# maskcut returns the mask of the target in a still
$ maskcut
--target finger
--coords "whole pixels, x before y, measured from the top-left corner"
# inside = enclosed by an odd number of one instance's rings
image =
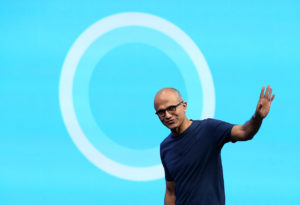
[[[271,99],[271,103],[274,99],[275,97],[274,93]]]
[[[269,101],[270,100],[272,95],[272,88],[270,88],[268,96]]]
[[[261,99],[263,97],[264,93],[264,91],[265,87],[263,86],[261,90],[260,97]]]
[[[269,91],[270,87],[268,84],[264,97],[266,97],[267,99]]]

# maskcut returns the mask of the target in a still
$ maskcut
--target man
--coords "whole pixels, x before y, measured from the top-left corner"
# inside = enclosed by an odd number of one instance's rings
[[[176,89],[170,88],[161,89],[156,95],[154,101],[154,105],[156,113],[163,124],[172,131],[170,135],[161,143],[160,148],[161,160],[165,171],[166,187],[165,200],[165,205],[225,205],[225,200],[223,174],[220,153],[224,144],[228,142],[244,141],[252,139],[259,129],[263,120],[269,113],[270,107],[275,95],[272,96],[272,88],[268,86],[265,92],[265,87],[262,87],[259,100],[254,114],[250,120],[243,125],[234,125],[221,121],[212,119],[198,120],[188,120],[186,116],[187,102],[184,102],[180,94]]]

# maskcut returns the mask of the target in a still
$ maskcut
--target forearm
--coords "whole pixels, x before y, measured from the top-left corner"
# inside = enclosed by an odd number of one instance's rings
[[[171,194],[167,192],[166,191],[164,202],[165,205],[175,205],[175,201],[176,197],[175,194]]]
[[[243,126],[242,124],[243,135],[242,137],[246,140],[252,139],[259,129],[262,123],[263,118],[260,117],[256,114],[255,113],[249,121],[247,121]]]
[[[271,89],[269,85],[268,86],[265,93],[264,92],[265,87],[263,86],[261,91],[260,98],[256,107],[256,109],[255,113],[250,120],[243,125],[234,125],[231,130],[231,136],[233,140],[238,141],[243,141],[247,140],[252,139],[259,129],[262,123],[262,121],[268,114],[270,109],[271,103],[275,97],[274,93],[272,96],[272,87]]]

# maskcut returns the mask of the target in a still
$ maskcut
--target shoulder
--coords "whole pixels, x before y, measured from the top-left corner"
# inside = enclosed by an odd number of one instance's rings
[[[167,148],[170,146],[172,140],[171,135],[171,134],[167,136],[160,144],[160,151],[161,153]]]
[[[206,118],[208,119],[203,120],[207,126],[217,127],[218,126],[226,124],[231,124],[224,121],[216,119],[210,118]]]
[[[207,119],[197,120],[193,120],[193,123],[197,125],[201,125],[203,126],[213,124],[215,124],[221,121],[219,120],[218,120],[211,118],[205,118]]]
[[[203,128],[207,132],[214,133],[223,132],[229,130],[231,130],[233,126],[233,124],[220,120],[211,118],[208,118],[201,121],[201,128]]]
[[[216,119],[212,118],[209,118],[202,120],[209,124],[217,124],[222,122],[223,121]]]
[[[193,126],[195,130],[204,128],[204,129],[212,127],[210,128],[212,128],[216,126],[219,122],[220,121],[210,118],[205,118],[207,119],[199,120],[193,120]]]
[[[160,143],[160,147],[164,147],[165,146],[170,142],[171,138],[171,134],[170,134]]]

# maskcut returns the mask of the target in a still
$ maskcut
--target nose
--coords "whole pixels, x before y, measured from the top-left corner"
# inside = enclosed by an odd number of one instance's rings
[[[166,110],[165,113],[165,118],[167,119],[171,118],[172,115]]]

